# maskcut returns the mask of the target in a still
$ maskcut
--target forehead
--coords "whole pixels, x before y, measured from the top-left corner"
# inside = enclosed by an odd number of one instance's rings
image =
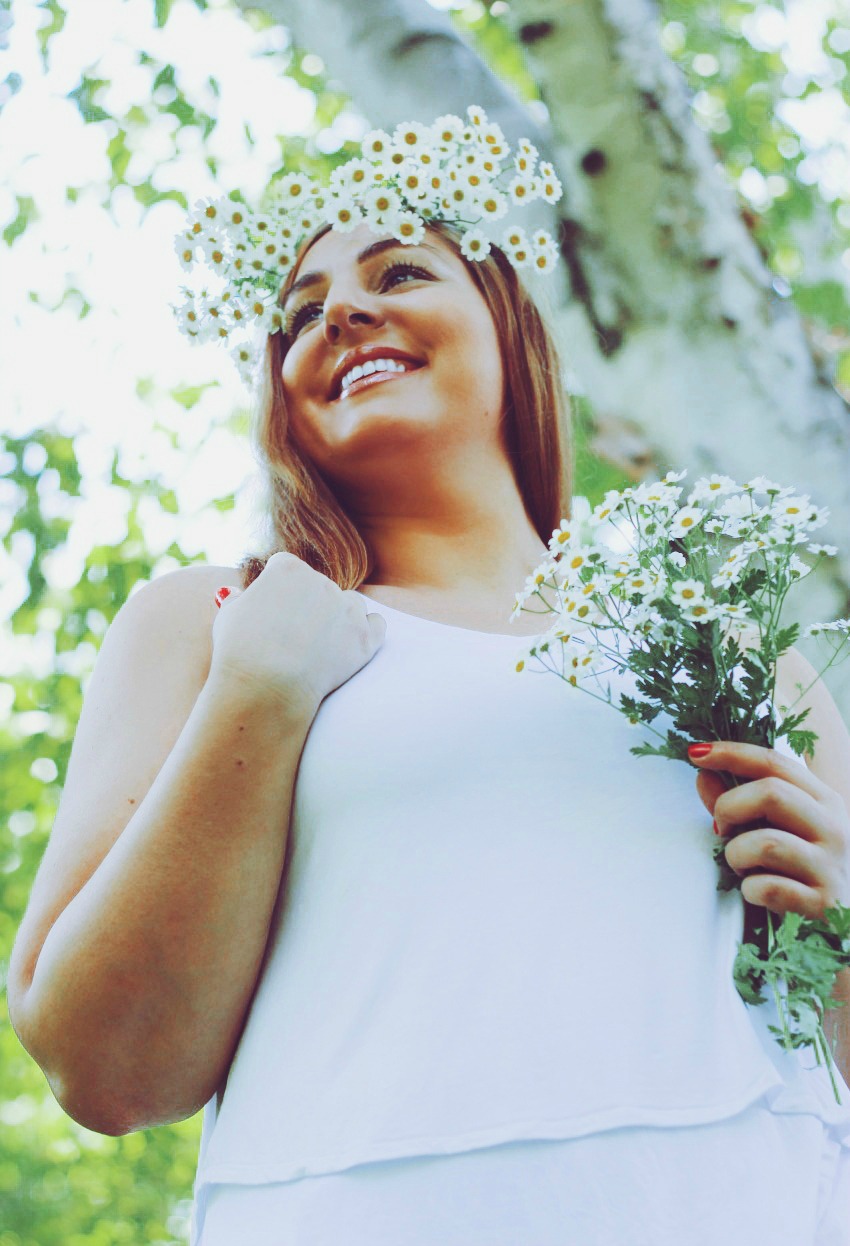
[[[338,269],[358,265],[362,253],[376,244],[385,244],[385,253],[396,258],[430,257],[435,263],[463,268],[462,264],[447,243],[433,231],[427,231],[419,245],[401,244],[390,232],[373,232],[369,225],[363,224],[348,232],[329,230],[308,248],[302,257],[287,294],[288,298],[311,277],[316,280]]]

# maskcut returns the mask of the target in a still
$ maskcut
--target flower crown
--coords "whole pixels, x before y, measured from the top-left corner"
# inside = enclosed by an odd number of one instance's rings
[[[539,198],[554,205],[563,191],[552,164],[538,161],[538,152],[528,139],[520,138],[514,158],[501,130],[478,105],[468,107],[467,121],[448,113],[429,126],[415,122],[402,122],[392,133],[372,129],[362,141],[360,154],[333,170],[326,188],[293,171],[271,184],[266,205],[257,211],[230,196],[197,201],[187,227],[174,241],[182,269],[190,273],[199,259],[218,279],[218,290],[182,291],[187,301],[174,309],[181,331],[198,343],[217,339],[228,344],[244,382],[251,384],[260,350],[249,340],[252,329],[262,336],[287,328],[278,303],[279,292],[303,241],[324,224],[342,233],[367,223],[374,233],[389,233],[404,244],[417,245],[423,238],[427,222],[442,221],[464,226],[459,247],[466,260],[484,260],[496,239],[491,229],[515,205],[524,206]],[[514,268],[549,273],[554,269],[560,251],[548,231],[538,230],[529,238],[521,227],[504,228],[498,244]],[[248,340],[236,342],[241,330]]]

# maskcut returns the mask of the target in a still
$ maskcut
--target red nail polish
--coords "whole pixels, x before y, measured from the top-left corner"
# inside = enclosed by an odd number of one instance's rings
[[[702,758],[706,756],[710,753],[712,746],[710,743],[695,743],[688,746],[688,754],[690,758]]]
[[[225,586],[218,589],[215,595],[215,601],[217,606],[220,607],[223,600],[227,598],[232,591],[230,587]]]
[[[713,825],[713,830],[715,835],[720,835],[721,832],[715,819]]]

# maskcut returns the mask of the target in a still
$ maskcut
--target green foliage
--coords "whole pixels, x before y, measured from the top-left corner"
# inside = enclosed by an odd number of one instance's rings
[[[52,480],[59,495],[79,500],[82,477],[72,438],[45,428],[27,439],[0,437],[0,486],[14,491],[13,517],[3,539],[6,551],[19,550],[22,537],[32,550],[26,569],[29,594],[11,618],[11,636],[36,639],[53,652],[45,675],[24,667],[7,678],[12,695],[11,715],[0,714],[0,755],[4,756],[0,801],[0,976],[5,984],[9,953],[56,813],[82,703],[81,676],[63,668],[82,658],[90,671],[104,631],[135,583],[152,576],[155,561],[145,548],[137,511],[140,500],[154,496],[166,512],[175,510],[175,495],[152,481],[132,482],[118,476],[116,453],[111,475],[131,497],[127,537],[117,546],[94,546],[88,553],[79,583],[61,595],[50,587],[43,563],[68,540],[69,520],[44,514],[42,481]],[[183,1242],[200,1131],[200,1117],[176,1125],[117,1138],[99,1136],[74,1123],[57,1106],[41,1072],[19,1044],[4,1010],[0,1018],[0,1192],[3,1246],[160,1244]],[[178,548],[171,553],[181,564],[192,562]]]
[[[38,210],[35,205],[35,200],[26,195],[16,195],[15,200],[18,206],[18,210],[14,220],[3,230],[3,240],[9,248],[17,237],[18,239],[30,223],[38,219]]]
[[[823,1009],[842,1004],[831,995],[837,975],[850,965],[850,907],[838,905],[825,911],[822,920],[806,918],[796,913],[785,913],[778,928],[774,930],[774,914],[767,912],[768,952],[749,942],[740,945],[733,967],[733,977],[744,1002],[757,1005],[765,1001],[764,989],[769,988],[774,995],[782,1027],[767,1026],[784,1048],[790,1050],[807,1046],[814,1046],[818,1065],[823,1057],[829,1071],[836,1100],[841,1101],[834,1075],[832,1057],[822,1030]],[[785,998],[780,995],[780,986],[785,988]]]

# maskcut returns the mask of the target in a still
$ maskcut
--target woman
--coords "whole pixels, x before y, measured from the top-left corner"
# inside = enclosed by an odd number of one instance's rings
[[[718,893],[704,809],[684,768],[629,755],[630,729],[609,709],[513,671],[519,639],[545,630],[532,617],[508,630],[506,604],[545,554],[548,533],[566,509],[553,349],[531,301],[503,257],[467,262],[448,226],[431,226],[415,248],[362,228],[319,233],[302,249],[282,291],[287,333],[270,338],[264,444],[287,470],[269,511],[285,551],[245,568],[193,567],[157,579],[126,602],[104,642],[78,729],[62,806],[15,950],[8,986],[14,1023],[68,1113],[94,1129],[116,1134],[186,1117],[206,1105],[192,1240],[200,1246],[360,1244],[713,1246],[757,1241],[834,1246],[850,1244],[850,1091],[838,1109],[825,1074],[777,1047],[762,1013],[739,1000],[729,972],[743,917],[740,893]],[[727,828],[768,812],[781,830],[780,862],[751,831],[730,845],[730,862],[741,872],[763,862],[799,881],[787,907],[848,894],[848,817],[839,769],[850,744],[834,708],[821,701],[823,775],[769,750],[720,743],[700,762],[699,795]],[[711,767],[774,780],[722,794]],[[350,381],[352,365],[378,357],[395,368]],[[213,590],[232,589],[214,620]]]

